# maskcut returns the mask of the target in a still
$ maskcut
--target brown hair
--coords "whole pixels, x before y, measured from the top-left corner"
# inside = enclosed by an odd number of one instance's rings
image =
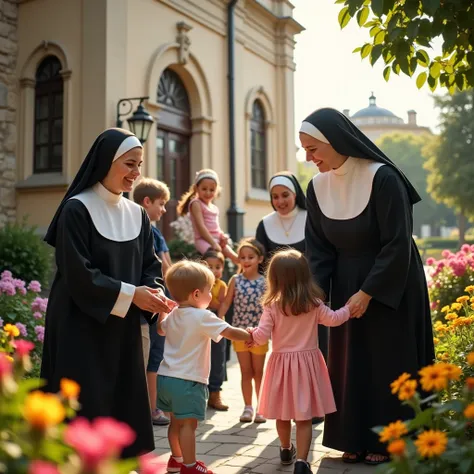
[[[181,216],[185,216],[189,211],[189,207],[191,200],[197,196],[197,187],[202,179],[214,179],[216,182],[216,197],[218,197],[220,193],[221,189],[217,173],[211,169],[203,169],[196,173],[195,182],[189,187],[188,191],[183,194],[180,199],[177,205],[177,213]]]
[[[238,255],[241,249],[247,247],[253,249],[259,257],[265,257],[265,248],[260,242],[253,238],[243,238],[239,243],[237,250]]]
[[[225,258],[222,252],[217,251],[212,249],[208,249],[204,254],[202,258],[205,261],[210,258],[214,258],[219,260],[224,266],[225,262]]]
[[[212,287],[215,281],[215,278],[212,272],[205,264],[186,260],[182,260],[172,265],[167,271],[165,278],[166,286],[174,299],[178,302],[185,301],[193,291],[198,290],[203,291],[207,286]]]
[[[134,189],[133,194],[133,199],[137,204],[142,205],[145,198],[147,197],[153,202],[157,199],[162,199],[169,202],[170,196],[170,191],[167,185],[160,181],[150,178],[142,178]]]
[[[279,251],[273,255],[267,268],[266,275],[266,291],[262,298],[262,305],[267,306],[276,303],[286,316],[288,311],[291,315],[297,315],[307,313],[320,305],[325,296],[323,291],[316,283],[312,277],[307,259],[301,252],[293,249]]]

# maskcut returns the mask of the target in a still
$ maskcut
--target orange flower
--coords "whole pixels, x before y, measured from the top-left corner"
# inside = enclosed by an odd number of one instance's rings
[[[409,400],[413,398],[416,392],[417,382],[416,380],[408,380],[401,386],[398,395],[399,400],[403,401],[405,400]]]
[[[9,336],[13,338],[16,337],[18,337],[20,334],[19,328],[16,326],[9,323],[3,327],[3,331]]]
[[[442,363],[438,365],[442,366],[448,379],[451,380],[459,380],[461,375],[462,375],[462,370],[460,367],[453,364],[446,363]]]
[[[418,372],[421,376],[420,382],[423,390],[428,391],[434,390],[439,391],[444,389],[447,387],[448,379],[442,364],[435,364],[424,367]]]
[[[379,435],[380,441],[384,443],[389,441],[398,439],[405,434],[409,433],[406,426],[401,420],[398,420],[383,428],[383,429]]]
[[[60,423],[64,420],[66,414],[65,409],[56,395],[39,391],[32,391],[26,398],[24,405],[24,417],[30,424],[33,427],[40,430],[44,430],[50,426],[56,425]]]
[[[395,381],[391,383],[392,394],[396,394],[400,389],[403,384],[409,379],[410,379],[411,375],[405,372],[406,373],[401,374]]]
[[[467,356],[467,358],[466,358],[469,365],[472,366],[474,365],[474,352],[470,352]]]
[[[467,377],[465,383],[466,381],[466,386],[469,391],[470,391],[474,390],[474,377]]]
[[[402,439],[398,439],[391,442],[390,443],[387,448],[388,453],[394,456],[402,456],[405,454],[406,444],[404,440]]]
[[[456,300],[457,303],[465,303],[470,300],[470,297],[466,295],[465,295],[458,297]]]
[[[433,341],[435,345],[439,343],[440,342],[439,338],[435,337],[434,336]]]
[[[466,287],[465,290],[466,292],[470,293],[474,292],[474,285],[470,285]]]
[[[449,321],[454,320],[458,318],[458,315],[456,313],[450,312],[452,313],[448,313],[445,317],[446,320]]]
[[[440,456],[446,449],[447,444],[448,440],[446,434],[438,430],[430,430],[422,432],[417,439],[414,443],[417,447],[419,454],[423,457],[429,457]]]
[[[77,399],[80,392],[80,386],[75,381],[68,379],[64,378],[60,380],[60,385],[61,393],[65,399]]]
[[[470,403],[465,409],[464,412],[464,416],[469,419],[474,419],[474,403]]]

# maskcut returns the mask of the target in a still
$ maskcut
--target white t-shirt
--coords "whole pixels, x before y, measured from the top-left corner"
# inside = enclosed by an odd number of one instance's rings
[[[199,382],[207,385],[210,371],[211,339],[218,343],[222,338],[221,333],[230,326],[224,321],[208,310],[191,307],[179,308],[172,309],[170,314],[162,321],[161,327],[166,336],[163,359],[157,374],[166,376]]]

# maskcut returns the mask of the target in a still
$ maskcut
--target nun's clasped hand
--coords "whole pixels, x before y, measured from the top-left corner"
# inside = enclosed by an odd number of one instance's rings
[[[163,293],[161,289],[156,289],[145,286],[136,287],[133,299],[133,303],[141,309],[153,313],[169,313],[176,305],[176,303],[166,297]]]
[[[366,311],[372,297],[366,293],[360,290],[348,299],[346,304],[351,306],[354,310],[351,312],[351,316],[355,318],[360,318]]]

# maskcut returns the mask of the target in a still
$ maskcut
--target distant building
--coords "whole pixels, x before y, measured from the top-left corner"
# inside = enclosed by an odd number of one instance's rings
[[[376,105],[376,98],[373,93],[369,98],[369,106],[358,111],[351,116],[347,108],[342,112],[374,142],[382,135],[393,132],[421,134],[425,133],[432,134],[431,130],[427,127],[417,125],[417,114],[415,110],[411,110],[407,111],[408,119],[407,123],[402,119],[389,110]]]

